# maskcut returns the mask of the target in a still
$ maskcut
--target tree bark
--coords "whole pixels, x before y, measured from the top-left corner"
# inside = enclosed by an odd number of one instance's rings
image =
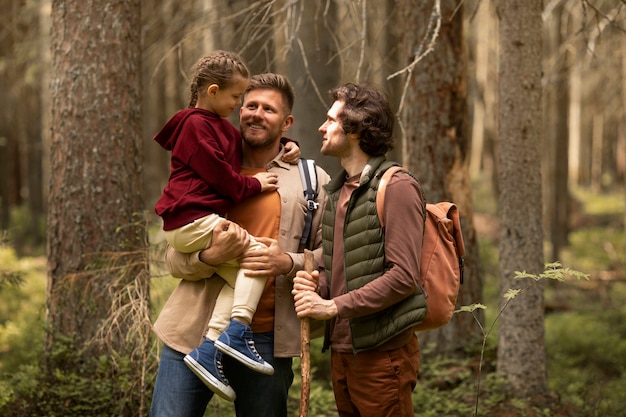
[[[544,228],[551,244],[551,261],[559,261],[561,251],[568,243],[568,210],[570,199],[569,193],[568,172],[569,139],[568,135],[569,107],[569,81],[570,53],[562,46],[566,39],[562,34],[567,33],[567,17],[562,15],[566,12],[562,4],[552,9],[549,18],[545,20],[545,35],[546,42],[545,53],[544,78],[548,80],[544,89],[544,102],[546,111],[544,115],[545,131],[544,143],[542,147],[544,151],[543,163],[544,181],[543,197],[545,209]]]
[[[498,2],[497,10],[500,21],[499,124],[500,240],[499,248],[500,284],[501,296],[510,288],[520,289],[530,284],[527,280],[514,280],[515,270],[538,274],[543,271],[543,245],[540,147],[542,142],[542,4],[541,0],[507,0]],[[539,281],[527,291],[515,298],[505,309],[500,319],[497,370],[504,374],[516,394],[525,397],[547,393],[547,378],[544,333],[544,310],[543,283]]]
[[[618,167],[621,174],[622,188],[624,199],[624,205],[626,208],[626,118],[622,117],[619,123],[619,132],[617,152],[618,152]],[[622,54],[621,68],[622,76],[622,89],[621,94],[622,104],[622,108],[626,110],[626,54]],[[622,219],[623,225],[624,237],[626,240],[626,210],[624,210]],[[622,50],[626,52],[626,37],[621,37]]]
[[[47,334],[44,355],[45,370],[51,378],[69,368],[80,372],[79,363],[89,363],[97,355],[128,358],[128,361],[117,361],[119,366],[131,362],[121,371],[131,374],[129,387],[121,386],[111,397],[111,413],[117,415],[145,415],[146,405],[145,369],[150,344],[149,289],[146,230],[141,214],[145,206],[142,198],[141,49],[140,1],[98,1],[67,0],[52,2],[51,35],[52,66],[51,71],[51,176],[49,197],[48,240]],[[75,351],[70,355],[59,355],[57,347],[71,340]],[[121,370],[111,369],[111,379]]]
[[[444,200],[454,201],[460,209],[466,251],[465,264],[465,280],[457,301],[458,306],[480,302],[482,297],[482,283],[479,274],[479,260],[476,233],[473,223],[473,207],[469,174],[470,141],[469,137],[466,82],[466,58],[463,37],[463,18],[462,7],[457,10],[458,2],[451,0],[443,0],[441,4],[440,29],[435,47],[421,60],[412,73],[406,93],[406,99],[401,111],[403,129],[404,163],[417,175],[423,187],[427,201],[431,203]],[[426,29],[432,20],[435,1],[406,0],[398,3],[399,15],[405,19],[397,22],[405,27],[403,50],[407,66],[422,52],[426,51],[434,32],[427,33]],[[435,353],[447,353],[459,351],[470,342],[481,336],[480,330],[470,314],[456,314],[449,324],[439,329],[420,334],[420,343],[424,346],[429,343],[436,343]]]

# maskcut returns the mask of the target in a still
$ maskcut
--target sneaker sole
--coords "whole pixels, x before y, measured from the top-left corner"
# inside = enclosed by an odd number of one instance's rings
[[[188,355],[184,357],[184,362],[195,375],[208,387],[216,394],[227,401],[233,402],[237,396],[231,387],[224,384],[207,371],[201,364]]]
[[[223,343],[218,340],[215,343],[215,347],[223,353],[229,355],[243,364],[247,367],[253,370],[262,374],[269,375],[274,375],[274,368],[268,363],[266,361],[264,365],[249,358],[245,355],[238,351]]]

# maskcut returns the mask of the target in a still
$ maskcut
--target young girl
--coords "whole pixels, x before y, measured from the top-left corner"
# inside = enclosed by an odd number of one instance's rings
[[[249,70],[238,55],[227,51],[216,51],[195,63],[189,108],[178,111],[154,138],[164,149],[172,151],[169,181],[155,207],[155,211],[162,218],[165,238],[174,249],[188,253],[199,251],[210,246],[214,228],[234,205],[260,192],[277,190],[277,175],[264,172],[251,177],[240,175],[242,144],[241,133],[225,118],[238,106],[249,82]],[[233,297],[225,296],[233,291],[223,291],[218,298],[215,310],[210,320],[207,336],[202,345],[184,358],[185,363],[213,391],[224,398],[233,401],[235,394],[222,372],[221,352],[228,354],[256,371],[270,375],[275,371],[256,351],[249,326],[265,284],[263,279],[247,277],[235,259],[218,267],[217,272],[235,292]],[[287,162],[296,163],[300,154],[299,148],[291,141],[284,146],[291,149],[286,155]],[[251,236],[248,251],[265,247]]]

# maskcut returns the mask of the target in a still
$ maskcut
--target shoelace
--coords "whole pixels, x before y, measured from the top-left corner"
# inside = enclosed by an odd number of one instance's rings
[[[263,362],[263,361],[262,357],[258,353],[255,347],[254,342],[255,341],[249,340],[247,342],[249,346],[249,348],[253,353],[256,357],[259,362]]]
[[[218,371],[220,376],[223,380],[225,384],[225,385],[229,385],[229,381],[228,380],[225,376],[223,369],[223,365],[222,364],[221,359],[216,358],[215,363],[216,361],[216,367]]]

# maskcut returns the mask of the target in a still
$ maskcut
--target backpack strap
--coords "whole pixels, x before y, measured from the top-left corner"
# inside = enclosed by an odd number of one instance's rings
[[[392,177],[395,173],[406,169],[401,166],[392,166],[386,170],[383,174],[379,183],[377,192],[376,201],[376,206],[379,219],[382,228],[384,228],[384,217],[383,212],[385,196],[385,192],[387,185]]]
[[[313,213],[319,207],[319,203],[316,201],[318,194],[318,188],[316,166],[315,160],[300,158],[298,165],[302,182],[304,195],[307,207],[307,211],[305,220],[305,224],[300,242],[301,249],[307,246],[310,240],[311,230],[312,225]]]

